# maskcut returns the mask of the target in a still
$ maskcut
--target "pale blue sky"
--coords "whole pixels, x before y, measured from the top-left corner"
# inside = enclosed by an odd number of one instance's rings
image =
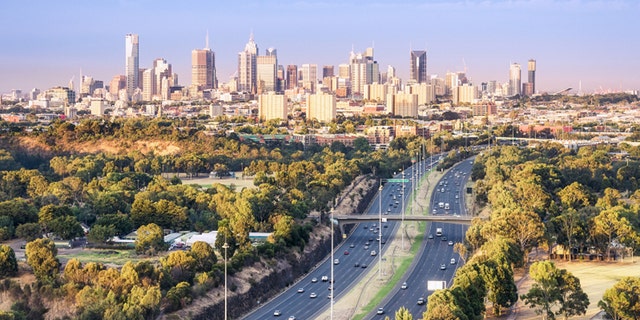
[[[114,75],[124,74],[124,38],[126,33],[138,33],[140,38],[140,67],[150,67],[154,58],[165,57],[179,75],[180,85],[190,85],[190,54],[192,49],[204,47],[205,33],[209,31],[211,48],[215,51],[219,81],[226,82],[237,67],[237,53],[242,50],[252,30],[262,55],[269,46],[278,49],[279,64],[301,64],[336,65],[347,62],[352,45],[357,53],[374,44],[376,58],[383,72],[392,64],[404,80],[408,77],[409,48],[428,51],[428,73],[443,76],[445,72],[462,70],[465,62],[469,78],[475,83],[492,80],[507,81],[509,64],[516,61],[522,65],[522,79],[526,82],[526,61],[531,58],[538,60],[537,89],[550,91],[577,86],[580,80],[584,91],[604,89],[640,89],[640,1],[632,0],[421,0],[388,1],[372,0],[277,1],[273,0],[216,1],[114,0],[96,1],[74,0],[0,0],[0,94],[15,88],[27,91],[34,87],[45,89],[57,85],[66,85],[74,74],[77,86],[80,71],[108,83]]]

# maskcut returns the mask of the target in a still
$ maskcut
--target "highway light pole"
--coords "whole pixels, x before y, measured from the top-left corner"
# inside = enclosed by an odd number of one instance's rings
[[[381,249],[382,241],[382,200],[381,202],[382,196],[382,192],[383,188],[382,184],[382,180],[380,180],[379,193],[378,198],[379,196],[379,226],[378,224],[379,230],[378,228],[379,232],[378,241],[379,247],[378,254],[379,258],[378,277],[380,281],[381,279],[382,261],[381,259],[382,253]]]
[[[227,287],[228,289],[227,282],[227,249],[230,247],[226,241],[223,245],[224,253],[224,257],[225,263],[224,268],[225,280],[224,284],[225,288],[224,295],[224,319],[227,320],[228,318],[227,296]]]
[[[333,320],[334,294],[335,289],[334,286],[334,209],[333,205],[330,211],[331,216],[330,220],[331,236],[331,255],[330,280],[329,278],[330,283],[329,285],[331,290],[330,308],[330,319]]]
[[[401,208],[402,212],[401,213],[401,242],[402,250],[404,250],[404,217],[405,211],[404,207],[405,199],[405,184],[404,180],[405,176],[405,171],[403,166],[402,171],[402,181],[403,179],[402,186],[402,191],[401,200],[402,198],[401,204],[402,202]]]

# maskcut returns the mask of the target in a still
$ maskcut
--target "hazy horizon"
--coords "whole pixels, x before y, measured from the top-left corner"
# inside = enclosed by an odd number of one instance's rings
[[[603,1],[591,0],[504,0],[404,1],[400,3],[385,1],[303,1],[249,0],[224,3],[201,1],[178,2],[145,0],[128,0],[93,2],[71,1],[58,2],[5,0],[0,5],[4,14],[0,30],[3,47],[0,52],[0,94],[17,88],[26,93],[33,88],[44,90],[54,86],[66,86],[73,76],[78,87],[80,72],[108,84],[113,76],[124,74],[126,33],[137,33],[140,40],[140,68],[149,68],[155,58],[165,58],[179,77],[179,85],[189,86],[191,82],[191,50],[205,47],[205,34],[209,33],[209,46],[216,54],[216,65],[219,82],[226,82],[237,69],[237,53],[242,51],[252,31],[261,56],[269,46],[277,49],[279,65],[317,63],[320,77],[322,65],[337,65],[348,62],[349,51],[362,52],[368,47],[374,46],[374,56],[383,73],[391,64],[406,84],[408,78],[409,50],[427,50],[428,63],[427,72],[442,77],[448,71],[467,71],[468,78],[475,84],[492,80],[502,83],[508,80],[509,64],[521,63],[523,84],[527,78],[527,59],[537,60],[536,85],[538,91],[554,91],[570,87],[577,89],[581,81],[583,91],[640,89],[640,45],[636,39],[640,24],[636,18],[640,10],[640,3],[632,0]]]

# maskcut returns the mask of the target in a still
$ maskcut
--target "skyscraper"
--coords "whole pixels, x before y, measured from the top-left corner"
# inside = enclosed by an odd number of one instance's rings
[[[302,76],[302,87],[314,93],[315,93],[317,84],[317,64],[304,64],[301,66]]]
[[[410,80],[419,83],[425,83],[429,81],[427,74],[427,58],[426,51],[419,50],[421,51],[412,50],[410,53]]]
[[[192,52],[192,85],[198,91],[213,89],[217,87],[216,78],[215,58],[215,54],[209,47],[208,35],[207,34],[206,44],[204,49],[194,49]]]
[[[257,91],[257,65],[258,47],[254,41],[253,33],[251,33],[249,41],[246,45],[244,50],[238,54],[238,76],[237,89],[241,92],[249,92],[255,94]]]
[[[521,93],[521,69],[520,64],[516,63],[514,63],[510,65],[509,90],[508,95],[511,96],[520,95]]]
[[[139,40],[137,34],[127,34],[125,38],[125,47],[126,59],[125,64],[126,84],[127,93],[130,97],[133,94],[136,88],[139,88]]]
[[[531,89],[531,94],[533,94],[536,92],[535,89],[536,88],[535,83],[536,64],[536,60],[532,59],[531,58],[528,62],[528,82]]]
[[[323,76],[322,74],[323,79],[329,77],[333,77],[334,75],[334,66],[332,65],[327,65],[323,66]]]
[[[270,92],[275,92],[277,88],[276,84],[277,68],[277,59],[275,55],[268,55],[264,56],[257,56],[257,65],[256,69],[257,79],[257,90],[258,94],[264,94]]]
[[[297,87],[298,85],[298,72],[297,65],[288,65],[286,74],[287,74],[286,80],[287,82],[286,88],[289,89],[293,89]]]
[[[373,48],[367,48],[364,54],[360,53],[356,54],[352,51],[350,54],[350,70],[351,92],[352,95],[362,95],[364,92],[364,85],[376,82],[379,82],[379,70],[378,65],[373,56]]]

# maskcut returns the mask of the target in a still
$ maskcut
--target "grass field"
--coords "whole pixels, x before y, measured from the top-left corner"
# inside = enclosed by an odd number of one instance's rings
[[[115,266],[123,266],[127,261],[136,262],[147,260],[157,260],[157,257],[138,256],[133,250],[116,250],[94,249],[84,249],[82,250],[66,253],[61,253],[57,256],[64,262],[74,258],[83,263],[92,262],[102,263],[106,265]]]

